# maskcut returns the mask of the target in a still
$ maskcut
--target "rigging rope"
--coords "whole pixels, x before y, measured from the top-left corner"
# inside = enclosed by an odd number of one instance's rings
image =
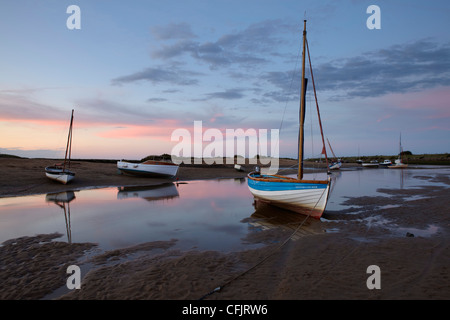
[[[296,74],[296,71],[301,50],[299,46],[299,50],[298,52],[294,69],[292,70],[292,74],[289,88],[288,92],[290,92],[292,88],[293,83],[295,74]],[[281,132],[287,107],[288,101],[288,97],[286,97],[285,105],[284,108],[282,118],[280,123],[279,132]],[[279,138],[276,142],[278,144],[279,142]]]
[[[300,53],[301,51],[299,46],[299,50],[298,52],[294,69],[293,68],[292,73],[291,80],[288,92],[290,92],[291,91],[294,79],[294,77],[296,73],[298,62],[300,55]],[[284,118],[288,102],[288,97],[286,97],[286,100],[284,109],[282,119],[280,125],[280,130],[279,128],[280,132],[284,121]]]
[[[322,139],[323,145],[323,151],[325,155],[327,167],[327,171],[329,167],[328,164],[328,159],[326,151],[325,143],[324,138],[323,131],[320,114],[318,103],[318,101],[316,91],[315,84],[312,67],[310,55],[309,51],[309,47],[307,39],[306,40],[306,46],[308,54],[308,58],[310,67],[310,71],[312,80],[314,93],[316,104],[319,122]]]

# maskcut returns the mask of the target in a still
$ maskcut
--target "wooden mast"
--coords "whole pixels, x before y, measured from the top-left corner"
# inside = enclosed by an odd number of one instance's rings
[[[71,149],[72,143],[72,132],[73,120],[73,116],[74,110],[72,109],[71,119],[69,129],[68,139],[66,148],[64,164],[63,165],[63,171],[65,171],[67,159],[68,155],[69,157],[69,161],[68,159],[69,167],[70,168]]]
[[[331,151],[333,155],[335,161],[337,161],[338,160],[334,153],[334,152],[328,139],[327,137],[327,141]]]
[[[305,103],[304,95],[305,93],[305,57],[306,29],[306,20],[304,20],[303,41],[302,64],[302,78],[301,87],[300,110],[300,121],[298,155],[298,162],[299,160],[298,169],[298,178],[300,181],[303,177],[303,162],[304,128]]]

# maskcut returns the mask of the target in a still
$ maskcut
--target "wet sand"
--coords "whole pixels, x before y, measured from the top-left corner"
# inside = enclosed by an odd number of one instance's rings
[[[450,299],[450,293],[450,217],[449,177],[437,174],[434,178],[448,186],[399,190],[379,189],[385,196],[349,198],[346,202],[348,209],[336,212],[326,211],[322,220],[300,219],[294,225],[280,221],[276,226],[248,237],[242,241],[264,245],[260,249],[225,253],[213,251],[180,251],[173,248],[177,240],[144,243],[134,247],[99,253],[94,244],[68,244],[57,234],[11,239],[0,246],[0,299],[146,299],[169,300],[175,299],[236,300],[358,299]],[[42,160],[30,160],[30,168],[24,168],[20,161],[8,159],[0,165],[8,180],[1,179],[0,194],[4,196],[60,191],[61,186],[48,181],[37,169],[48,164]],[[149,184],[140,178],[110,174],[116,164],[81,163],[77,171],[77,184],[69,187],[82,188],[100,186],[91,182],[102,180],[103,186],[116,185],[118,177],[123,180],[120,185]],[[180,168],[180,179],[208,178],[242,176],[246,175],[231,168]],[[84,265],[81,290],[56,290],[65,286],[67,277],[65,270],[71,264]],[[376,264],[381,270],[381,289],[369,290],[366,283],[369,275],[366,268]],[[256,223],[264,220],[264,216],[254,215],[248,219]],[[86,174],[95,172],[99,178]],[[410,200],[411,195],[418,195],[417,199]],[[217,286],[222,289],[210,294]],[[13,179],[19,172],[21,178]],[[352,206],[362,206],[356,211]],[[274,222],[269,218],[264,223]]]
[[[147,185],[158,184],[169,181],[174,181],[174,179],[156,178],[149,178],[118,173],[117,167],[116,163],[105,163],[82,161],[76,161],[72,162],[71,169],[76,175],[74,180],[67,185],[63,185],[49,179],[45,175],[45,166],[54,165],[55,161],[46,159],[12,159],[0,158],[0,175],[2,178],[0,181],[0,197],[37,194],[56,192],[71,190],[78,190],[84,188],[93,188],[115,186],[143,186]],[[193,166],[180,167],[177,178],[180,181],[196,179],[209,179],[225,177],[233,178],[236,177],[244,177],[248,172],[239,172],[234,169],[232,165],[225,166],[214,168],[204,168]]]

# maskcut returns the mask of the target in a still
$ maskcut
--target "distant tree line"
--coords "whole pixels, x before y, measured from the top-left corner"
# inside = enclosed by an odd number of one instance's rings
[[[144,162],[148,160],[153,160],[160,161],[165,160],[163,161],[171,160],[171,156],[172,155],[164,153],[166,154],[158,155],[150,155],[140,160],[142,162]]]

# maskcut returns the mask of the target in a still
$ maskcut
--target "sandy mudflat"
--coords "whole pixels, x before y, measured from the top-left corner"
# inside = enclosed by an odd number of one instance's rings
[[[316,299],[450,299],[450,200],[448,187],[426,187],[405,190],[381,190],[385,196],[349,198],[346,203],[351,206],[364,205],[357,213],[349,214],[353,208],[340,212],[326,212],[323,221],[308,220],[292,239],[288,240],[296,226],[282,224],[247,238],[242,241],[265,244],[263,248],[241,252],[190,251],[182,252],[172,248],[178,239],[140,244],[134,247],[98,253],[94,244],[67,244],[56,234],[12,239],[0,245],[0,299],[201,299]],[[7,179],[1,179],[0,195],[5,196],[60,191],[62,186],[48,181],[40,170],[49,162],[44,160],[0,160],[1,174]],[[149,184],[140,178],[120,176],[115,173],[115,164],[107,164],[79,162],[77,172],[77,181],[70,188],[116,185],[121,178],[121,185]],[[180,168],[179,180],[186,179],[242,176],[246,174],[237,172],[230,168]],[[56,289],[65,286],[67,276],[64,271],[70,263],[89,266],[84,274],[81,289],[55,294]],[[367,267],[375,264],[381,268],[381,289],[368,290],[366,283],[368,278]],[[449,185],[450,177],[437,175],[434,179]],[[321,232],[323,225],[336,232]],[[206,294],[220,286],[221,290],[210,295]],[[414,201],[407,197],[420,194]]]
[[[45,159],[30,159],[0,158],[0,197],[4,197],[47,193],[86,188],[90,188],[114,186],[142,186],[177,180],[182,181],[200,179],[235,178],[244,177],[256,166],[252,164],[243,165],[244,171],[240,172],[235,170],[233,165],[226,164],[220,165],[190,165],[180,166],[176,179],[171,179],[149,178],[118,173],[116,163],[106,163],[83,161],[73,161],[71,165],[71,169],[76,175],[74,180],[70,184],[65,185],[49,180],[45,175],[45,167],[61,162]],[[296,166],[296,160],[285,160],[281,159],[279,165],[285,167]],[[288,169],[285,173],[295,172]]]
[[[45,167],[53,165],[55,161],[43,159],[10,159],[0,158],[0,193],[0,197],[56,192],[75,189],[101,187],[116,186],[139,186],[155,184],[159,184],[169,180],[118,174],[116,163],[104,163],[81,161],[76,161],[72,162],[71,170],[75,172],[75,178],[69,185],[63,185],[57,182],[52,181],[45,176]],[[242,177],[248,173],[236,171],[232,165],[217,168],[180,167],[177,177],[180,181],[196,179],[208,179],[224,177]]]

